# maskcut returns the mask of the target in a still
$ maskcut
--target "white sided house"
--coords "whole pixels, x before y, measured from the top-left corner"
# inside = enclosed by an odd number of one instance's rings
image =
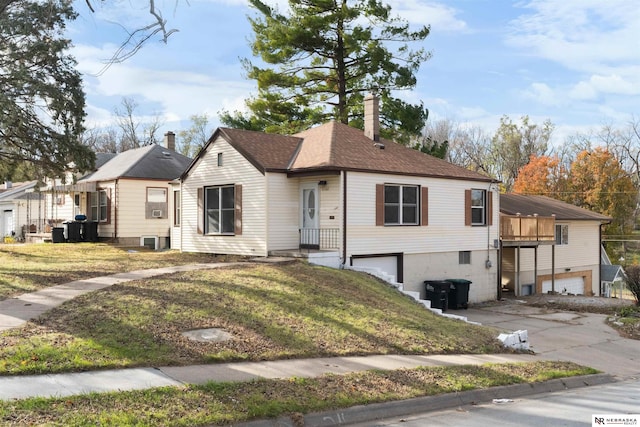
[[[312,262],[337,267],[370,267],[379,269],[403,284],[403,289],[425,295],[424,281],[457,278],[471,280],[469,302],[495,299],[497,295],[498,273],[498,200],[494,182],[491,178],[378,137],[377,99],[369,96],[365,102],[365,132],[337,122],[330,122],[292,136],[286,136],[223,128],[217,130],[174,187],[174,224],[171,241],[175,248],[188,252],[246,255],[264,257],[281,254],[303,254]]]
[[[152,144],[99,158],[97,170],[71,184],[58,183],[49,189],[49,197],[55,199],[53,203],[56,207],[56,224],[63,220],[72,222],[77,216],[86,217],[82,230],[87,233],[81,240],[96,240],[107,241],[126,246],[145,246],[155,249],[168,249],[172,222],[169,199],[172,195],[170,182],[180,176],[191,162],[191,159],[175,152],[175,134],[168,132],[165,136],[164,146]],[[74,233],[70,233],[64,237],[72,241]]]
[[[14,183],[8,181],[0,186],[0,238],[9,237],[19,241],[24,241],[26,235],[31,232],[36,233],[46,215],[44,197],[40,193],[35,191],[37,187],[37,181],[31,181]]]
[[[561,201],[544,196],[512,194],[500,194],[500,208],[502,227],[501,275],[502,287],[508,292],[512,292],[516,295],[526,295],[552,292],[591,296],[605,294],[601,288],[602,277],[601,272],[601,249],[602,225],[609,223],[611,218]],[[531,224],[530,233],[524,224]],[[522,233],[513,233],[514,230],[522,229]]]

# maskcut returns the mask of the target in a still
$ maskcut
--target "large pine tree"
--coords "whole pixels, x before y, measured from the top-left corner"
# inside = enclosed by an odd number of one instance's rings
[[[254,56],[259,57],[264,65],[257,65],[245,58],[244,65],[248,78],[256,80],[258,85],[258,95],[246,101],[250,114],[223,112],[221,119],[224,124],[235,127],[281,133],[292,133],[332,119],[358,127],[363,125],[363,98],[368,92],[375,91],[382,99],[381,114],[383,136],[407,143],[413,138],[419,135],[425,124],[428,113],[423,104],[412,105],[393,96],[395,91],[415,88],[418,67],[431,56],[424,48],[410,50],[409,43],[420,43],[429,35],[429,28],[425,26],[413,31],[405,20],[393,16],[390,7],[377,0],[290,0],[288,13],[281,13],[260,0],[248,0],[258,13],[257,17],[249,18],[255,35],[251,45]]]
[[[59,175],[72,162],[80,169],[86,170],[92,167],[94,157],[91,151],[80,142],[84,112],[84,97],[80,73],[75,69],[76,61],[67,53],[71,43],[63,35],[66,20],[76,18],[70,0],[0,0],[0,166],[4,173],[13,169],[14,165],[29,162],[37,166],[41,173],[51,176]]]

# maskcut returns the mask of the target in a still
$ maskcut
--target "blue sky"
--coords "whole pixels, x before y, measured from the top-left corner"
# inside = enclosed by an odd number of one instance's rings
[[[515,120],[526,114],[537,124],[549,118],[556,126],[554,141],[561,142],[566,136],[595,129],[605,124],[621,126],[640,116],[640,7],[634,0],[457,0],[451,1],[391,0],[392,10],[415,25],[430,24],[431,33],[421,46],[432,52],[432,58],[420,67],[416,89],[396,94],[410,102],[422,101],[430,111],[430,120],[449,119],[464,126],[479,126],[492,133],[498,127],[500,116],[507,115]],[[84,1],[77,1],[78,19],[69,26],[69,35],[75,45],[73,53],[84,76],[89,127],[110,124],[113,120],[113,112],[124,96],[137,101],[141,121],[158,114],[163,120],[162,129],[176,131],[188,127],[190,115],[208,113],[213,128],[218,125],[218,111],[244,109],[244,99],[257,92],[254,82],[245,79],[239,58],[252,58],[247,41],[253,36],[246,16],[254,13],[245,0],[155,0],[170,28],[178,28],[166,45],[154,39],[127,62],[113,65],[100,75],[96,76],[127,34],[123,27],[133,29],[150,22],[147,2],[114,1],[96,2],[96,13],[90,13]],[[286,1],[278,0],[267,3],[286,6]]]

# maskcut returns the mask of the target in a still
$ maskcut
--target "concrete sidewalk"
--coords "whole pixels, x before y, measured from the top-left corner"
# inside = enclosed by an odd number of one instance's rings
[[[215,364],[178,367],[138,368],[75,373],[0,377],[0,400],[22,399],[32,397],[62,397],[95,392],[137,390],[165,386],[182,386],[186,384],[200,384],[210,381],[222,382],[245,381],[262,378],[314,377],[329,373],[342,374],[376,369],[388,370],[426,366],[477,365],[489,363],[505,363],[544,360],[539,356],[528,354],[490,354],[486,355],[437,355],[433,356],[405,355],[386,355],[355,357],[343,357]],[[526,384],[416,399],[347,409],[334,413],[310,414],[305,416],[305,425],[329,425],[342,424],[372,421],[383,415],[404,414],[427,410],[431,406],[441,408],[458,406],[466,399],[470,401],[485,401],[493,398],[516,396],[596,384],[614,380],[607,374],[547,382],[536,385]],[[77,281],[52,287],[0,302],[0,331],[17,327],[72,298],[119,283],[183,271],[217,268],[237,264],[233,263],[215,263],[211,264],[197,264],[136,271]],[[276,420],[258,421],[247,424],[252,426],[295,425],[293,420],[283,418]]]
[[[504,363],[540,360],[537,356],[526,354],[489,354],[487,355],[438,355],[432,356],[406,355],[383,355],[356,357],[343,357],[215,364],[177,367],[141,368],[84,372],[78,373],[0,377],[0,400],[19,399],[34,397],[61,397],[94,392],[137,390],[165,386],[181,386],[185,384],[202,384],[210,381],[223,382],[246,381],[262,378],[316,377],[327,373],[342,374],[376,369],[389,370],[422,366],[478,365],[489,363]]]
[[[208,264],[202,263],[133,271],[75,281],[46,288],[32,293],[28,293],[12,298],[0,301],[0,331],[20,327],[29,320],[37,317],[49,310],[56,307],[65,302],[81,295],[117,284],[172,273],[205,269],[211,269],[234,265],[239,263],[214,263]]]

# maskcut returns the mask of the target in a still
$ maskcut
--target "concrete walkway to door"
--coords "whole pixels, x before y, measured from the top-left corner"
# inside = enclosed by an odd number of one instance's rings
[[[101,289],[120,283],[184,271],[220,268],[238,263],[213,263],[205,264],[201,263],[133,271],[79,280],[46,288],[32,293],[27,293],[0,301],[0,331],[6,330],[22,326],[29,320],[37,317],[49,310],[65,302],[81,295]]]
[[[470,320],[508,332],[527,329],[529,342],[533,351],[542,358],[549,360],[566,360],[594,368],[613,375],[621,379],[636,378],[640,376],[640,341],[621,337],[616,330],[606,324],[607,315],[568,311],[563,311],[546,308],[529,306],[525,303],[507,299],[467,310],[465,314]]]

